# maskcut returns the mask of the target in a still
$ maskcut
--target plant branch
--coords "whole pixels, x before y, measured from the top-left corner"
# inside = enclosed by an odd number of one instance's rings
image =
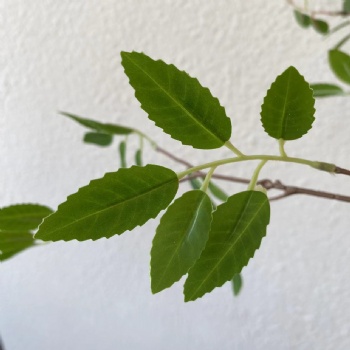
[[[316,10],[311,12],[311,17],[318,16],[316,15],[335,16],[340,16],[345,17],[350,15],[350,12],[344,11],[345,10],[333,11],[320,10]],[[306,9],[295,4],[294,0],[287,0],[288,3],[292,6],[298,11],[304,13],[306,12]]]
[[[287,185],[278,180],[273,181],[269,179],[264,179],[257,182],[258,185],[261,185],[268,190],[274,189],[278,190],[283,191],[280,195],[270,198],[270,200],[276,200],[288,197],[292,195],[298,194],[302,194],[321,198],[330,199],[346,202],[350,203],[350,196],[346,196],[338,194],[306,188]],[[245,184],[249,184],[251,180],[244,178],[214,173],[211,177],[215,179],[231,182]],[[192,164],[180,158],[175,156],[161,147],[157,146],[155,150],[171,159],[180,164],[184,165],[189,168],[193,168]],[[185,182],[192,179],[200,177],[205,178],[207,174],[201,171],[198,171],[191,174],[180,180],[180,182]],[[335,173],[349,175],[350,177],[350,170],[345,169],[338,167],[335,168]]]

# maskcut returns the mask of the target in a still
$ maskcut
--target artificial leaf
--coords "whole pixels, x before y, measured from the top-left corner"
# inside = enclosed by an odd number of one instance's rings
[[[0,261],[3,261],[24,250],[25,249],[30,247],[34,245],[34,240],[32,234],[27,232],[7,231],[0,230]]]
[[[232,289],[235,296],[238,296],[242,288],[243,284],[243,280],[241,274],[237,273],[239,274],[234,275],[233,279],[232,280]]]
[[[313,27],[318,33],[323,34],[327,34],[329,31],[329,27],[328,23],[322,20],[311,19],[311,23]]]
[[[27,231],[36,229],[45,217],[51,214],[52,210],[48,207],[36,204],[16,204],[18,205],[13,205],[0,209],[0,230],[7,231]]]
[[[90,119],[80,117],[76,115],[64,112],[61,112],[62,115],[66,116],[82,125],[86,127],[102,133],[108,134],[125,135],[132,133],[134,130],[130,128],[114,124],[98,122]]]
[[[226,201],[229,196],[218,186],[211,181],[210,180],[208,187],[211,193],[218,199],[224,202]]]
[[[350,84],[350,56],[343,52],[339,50],[330,50],[329,53],[329,63],[331,68],[336,76],[342,81],[348,84]]]
[[[139,166],[142,166],[142,153],[141,149],[140,149],[136,151],[135,156],[135,164]]]
[[[113,139],[113,135],[99,132],[89,132],[84,135],[84,139],[83,140],[84,142],[101,146],[108,146],[112,143]]]
[[[150,219],[156,217],[160,211],[166,208],[175,196],[178,188],[178,179],[176,173],[169,169],[155,165],[148,165],[144,167],[135,166],[125,169],[120,169],[116,172],[108,173],[102,178],[91,181],[89,185],[80,188],[78,192],[69,196],[66,201],[59,206],[57,212],[45,219],[35,237],[46,241],[71,240],[75,239],[80,241],[90,239],[94,240],[104,237],[110,237],[116,234],[120,234],[127,230],[131,230],[137,226],[142,225]]]
[[[311,20],[309,16],[302,13],[300,11],[294,10],[294,15],[297,22],[302,28],[306,28],[310,26],[311,22]]]
[[[270,216],[270,209],[268,199],[264,193],[255,191],[246,191],[234,195],[228,198],[227,202],[219,205],[213,215],[213,219],[208,241],[204,250],[201,256],[190,270],[184,287],[185,301],[194,300],[213,290],[214,288],[222,286],[225,282],[231,280],[236,274],[241,272],[242,268],[248,264],[249,259],[253,257],[255,252],[260,246],[262,239],[265,235]]]
[[[322,83],[319,83],[315,84],[311,84],[310,86],[313,91],[313,96],[319,98],[324,97],[335,96],[344,95],[344,92],[342,88],[338,86],[333,84]]]
[[[127,142],[123,141],[119,144],[119,152],[120,156],[121,168],[125,168],[127,167],[126,160],[126,143]]]
[[[313,96],[313,92],[309,85],[295,68],[291,66],[278,77],[269,89],[262,105],[261,116],[261,121],[266,132],[272,137],[277,139],[292,140],[298,139],[308,132],[311,128],[314,120],[314,105],[315,101]]]
[[[187,273],[190,268],[199,257],[207,242],[212,218],[212,210],[211,201],[205,192],[199,190],[195,190],[186,193],[176,200],[167,210],[161,219],[154,238],[151,253],[151,285],[153,294],[159,292],[169,287]]]
[[[193,78],[173,65],[169,65],[160,60],[156,61],[141,53],[134,52],[130,53],[122,52],[122,63],[131,85],[135,90],[135,95],[142,107],[148,114],[149,118],[173,138],[193,147],[201,149],[212,149],[221,147],[231,137],[231,122],[217,99],[213,97],[209,89],[202,87],[197,79]]]

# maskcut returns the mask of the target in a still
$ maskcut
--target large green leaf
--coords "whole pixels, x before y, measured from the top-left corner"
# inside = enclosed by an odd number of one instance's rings
[[[328,59],[329,57],[329,63],[335,75],[342,81],[348,84],[350,84],[350,56],[343,52],[339,50],[331,50],[330,49]]]
[[[103,147],[108,146],[112,143],[113,139],[113,135],[99,132],[89,132],[85,134],[84,137],[83,141],[86,143],[94,144]]]
[[[200,258],[190,270],[184,287],[185,301],[194,300],[213,290],[215,288],[221,286],[227,281],[231,280],[236,274],[241,272],[242,268],[248,264],[249,259],[253,257],[255,252],[260,246],[262,239],[265,235],[270,216],[270,209],[268,199],[262,192],[254,191],[246,191],[234,195],[228,198],[227,202],[219,205],[213,215],[213,219],[208,241],[206,246]]]
[[[122,64],[133,88],[135,89],[135,95],[142,107],[148,114],[150,119],[173,138],[193,147],[201,149],[212,149],[221,147],[231,137],[231,123],[218,99],[214,98],[208,89],[201,86],[197,79],[191,77],[185,72],[179,70],[173,65],[169,65],[160,60],[156,61],[141,53],[134,52],[130,53],[122,52]]]
[[[51,214],[52,210],[48,207],[36,204],[16,204],[18,205],[13,205],[0,209],[0,230],[9,231],[27,231],[36,229],[45,217]]]
[[[86,127],[102,133],[111,134],[124,135],[132,133],[134,130],[130,128],[114,124],[104,123],[98,122],[93,120],[80,117],[76,115],[65,112],[61,112],[62,115],[66,116],[82,125]]]
[[[174,197],[178,188],[178,177],[172,170],[156,165],[148,165],[144,167],[133,166],[127,169],[120,169],[116,172],[108,173],[102,178],[91,181],[89,185],[80,188],[78,192],[69,196],[66,201],[59,206],[57,211],[46,219],[44,221],[35,237],[46,241],[71,240],[75,239],[80,241],[90,239],[94,240],[104,237],[110,237],[116,234],[120,234],[127,230],[131,230],[137,226],[142,225],[150,219],[156,217],[161,210],[167,207]]]
[[[25,249],[30,247],[34,245],[34,241],[32,233],[25,232],[9,231],[4,231],[0,230],[0,261],[3,261],[24,250]]]
[[[151,285],[153,294],[159,292],[169,287],[187,273],[190,268],[199,257],[207,242],[212,218],[212,207],[210,198],[202,190],[195,190],[186,193],[176,200],[167,210],[160,222],[155,235],[151,252]]]
[[[263,103],[261,113],[261,121],[266,132],[272,137],[277,139],[292,140],[300,138],[311,129],[314,118],[314,105],[315,101],[313,96],[313,92],[309,85],[295,68],[291,66],[279,76],[277,78],[268,91]]]
[[[311,84],[310,87],[312,88],[314,97],[318,97],[319,98],[323,97],[338,96],[344,95],[344,92],[342,88],[338,86],[333,84],[321,83],[314,83],[316,84]]]

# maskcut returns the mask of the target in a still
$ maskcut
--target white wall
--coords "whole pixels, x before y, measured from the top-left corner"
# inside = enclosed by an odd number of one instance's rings
[[[233,142],[247,153],[277,152],[276,143],[265,135],[259,121],[260,105],[267,89],[276,76],[290,65],[296,66],[309,81],[336,81],[327,66],[326,51],[336,39],[324,40],[310,30],[302,31],[294,22],[291,10],[284,1],[143,0],[44,0],[40,1],[2,0],[0,4],[0,101],[0,205],[24,202],[40,202],[54,208],[80,187],[118,166],[117,144],[106,150],[82,144],[83,128],[57,114],[58,110],[70,111],[88,117],[137,127],[152,135],[162,146],[197,163],[211,158],[228,156],[227,151],[203,152],[184,146],[162,134],[140,109],[121,67],[119,51],[137,50],[175,64],[195,76],[219,98],[233,120]],[[138,349],[225,350],[350,349],[349,205],[326,200],[296,196],[272,204],[272,215],[268,233],[254,259],[244,271],[245,285],[241,297],[233,298],[228,284],[195,302],[184,304],[181,283],[155,296],[151,295],[149,283],[149,251],[157,220],[122,236],[95,242],[57,243],[27,251],[0,266],[0,333],[8,350]],[[317,102],[316,122],[308,137],[286,145],[291,155],[334,162],[349,169],[349,121],[350,99],[334,98]],[[262,176],[312,188],[350,194],[350,181],[344,177],[333,176],[295,165],[271,164],[264,169]],[[249,177],[254,167],[247,164],[223,168],[223,172]],[[181,168],[149,150],[146,159],[150,162]],[[245,188],[234,184],[231,191]]]

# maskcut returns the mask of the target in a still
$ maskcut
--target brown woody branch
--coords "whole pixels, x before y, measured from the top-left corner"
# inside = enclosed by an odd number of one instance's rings
[[[313,17],[318,15],[331,16],[338,16],[345,17],[350,15],[350,13],[346,11],[341,10],[339,11],[334,11],[318,10],[314,10],[316,11],[312,11],[310,15]],[[292,6],[298,11],[304,13],[305,13],[305,8],[300,7],[295,4],[294,0],[287,0],[288,3]]]
[[[257,182],[261,185],[267,190],[273,189],[282,191],[281,194],[270,198],[270,200],[276,200],[288,197],[296,194],[300,194],[322,198],[329,199],[346,202],[350,202],[350,196],[346,196],[338,194],[306,188],[294,186],[286,185],[278,180],[273,181],[269,179],[264,179]],[[219,174],[213,174],[212,178],[236,183],[249,184],[250,180],[249,179],[225,175]],[[157,146],[155,150],[173,160],[178,163],[190,168],[194,166],[192,164],[182,159],[175,156],[162,148]],[[207,173],[199,171],[191,174],[185,178],[180,181],[183,182],[199,177],[204,178]],[[350,176],[350,170],[344,169],[336,166],[335,173],[342,174]]]

